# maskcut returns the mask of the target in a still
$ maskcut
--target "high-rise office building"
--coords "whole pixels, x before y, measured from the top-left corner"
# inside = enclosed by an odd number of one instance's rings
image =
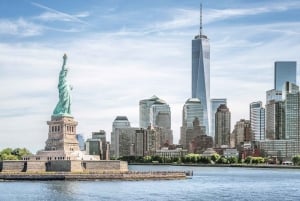
[[[186,144],[182,146],[187,147],[188,153],[196,153],[201,154],[209,148],[212,148],[213,146],[213,138],[210,136],[205,135],[204,127],[201,127],[199,123],[200,123],[198,118],[195,118],[193,122],[193,128],[190,128],[186,129],[186,133],[185,138]]]
[[[292,83],[288,82],[286,82],[283,89],[283,93],[284,113],[285,132],[284,137],[285,139],[296,140],[299,144],[300,138],[300,96],[299,87],[296,85]]]
[[[266,109],[265,113],[266,117],[266,126],[265,124],[266,130],[266,139],[270,140],[279,139],[279,138],[275,136],[278,135],[278,131],[277,133],[276,130],[279,131],[281,127],[282,129],[280,118],[281,117],[280,112],[281,108],[280,105],[282,98],[282,92],[281,90],[271,89],[273,90],[268,90],[266,93],[266,104],[265,109]],[[281,126],[280,128],[278,127]]]
[[[154,127],[162,127],[167,129],[171,129],[171,113],[169,105],[165,102],[160,100],[153,103],[153,104],[150,108],[150,124]]]
[[[182,118],[182,125],[188,128],[192,128],[193,126],[193,122],[195,118],[198,118],[201,126],[204,126],[203,121],[203,107],[200,100],[197,98],[189,98],[185,103],[183,107]]]
[[[116,157],[118,152],[119,152],[119,145],[118,147],[119,141],[119,136],[117,132],[116,133],[116,129],[121,128],[131,128],[130,123],[127,117],[125,116],[117,116],[114,121],[112,126],[111,139],[111,143],[110,150],[111,154],[109,154],[113,157]]]
[[[283,86],[285,82],[290,82],[294,84],[298,84],[296,82],[296,77],[297,73],[296,66],[297,65],[295,61],[279,61],[275,62],[274,74],[275,74],[274,84],[274,88],[281,91]]]
[[[283,85],[280,90],[273,89],[271,90],[266,91],[266,101],[267,105],[270,101],[274,100],[275,102],[277,101],[281,101],[282,99],[282,89]]]
[[[265,110],[262,106],[262,102],[260,101],[256,102],[254,102],[250,104],[250,120],[252,135],[252,141],[257,141],[266,139],[265,138]]]
[[[169,129],[171,129],[171,114],[169,105],[163,100],[154,95],[151,98],[142,100],[139,103],[139,123],[141,128],[147,128],[151,125],[152,126],[158,126],[163,127]],[[162,121],[160,123],[159,119],[160,120]]]
[[[199,35],[196,35],[192,41],[192,98],[199,98],[203,107],[203,124],[206,128],[206,134],[209,134],[209,123],[210,105],[209,107],[210,101],[210,46],[208,37],[202,34],[202,7],[200,10],[200,31]]]
[[[210,134],[208,134],[214,138],[215,134],[215,114],[217,111],[218,107],[222,104],[228,105],[227,104],[227,99],[225,98],[220,98],[218,99],[211,99],[211,104],[210,102],[211,107],[210,114],[211,112],[210,119]]]
[[[225,145],[225,146],[230,147],[230,141],[231,123],[231,114],[228,108],[225,104],[221,104],[218,108],[216,113],[215,114],[215,146],[217,147],[221,147]]]
[[[251,142],[251,127],[250,122],[249,120],[241,119],[240,121],[236,122],[233,132],[232,132],[230,141],[231,147],[238,148],[242,146],[243,144]]]
[[[203,108],[201,102],[198,98],[189,98],[185,103],[183,107],[182,116],[182,124],[180,136],[180,144],[182,144],[183,145],[185,149],[187,149],[189,139],[187,139],[187,130],[189,129],[193,129],[194,125],[194,120],[197,119],[198,119],[199,125],[201,128],[201,132],[203,132],[203,134],[207,134],[205,132],[205,128],[203,125]]]
[[[283,120],[284,116],[283,109],[283,101],[269,100],[266,105],[266,139],[269,140],[274,140],[283,139],[283,131],[284,133]]]

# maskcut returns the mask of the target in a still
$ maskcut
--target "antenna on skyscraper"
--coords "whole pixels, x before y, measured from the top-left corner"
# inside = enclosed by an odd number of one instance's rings
[[[200,3],[200,34],[199,32],[200,36],[199,34],[200,38],[202,35],[202,3]]]

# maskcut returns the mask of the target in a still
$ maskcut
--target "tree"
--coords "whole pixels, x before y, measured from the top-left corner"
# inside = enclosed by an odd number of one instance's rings
[[[219,164],[227,164],[228,162],[227,158],[223,156],[222,157],[221,156],[217,162]]]
[[[293,161],[294,165],[300,165],[300,155],[297,155],[292,158],[292,163]]]
[[[226,160],[228,160],[228,163],[233,164],[238,162],[238,158],[233,156],[231,157],[230,157]]]
[[[244,162],[248,164],[252,163],[252,157],[250,156],[248,156],[245,160]]]
[[[17,157],[20,161],[24,156],[31,155],[33,154],[27,149],[25,148],[17,148],[15,149],[11,152],[11,153],[16,156],[17,156]]]
[[[216,153],[212,155],[211,158],[212,161],[216,162],[220,159],[220,155]]]

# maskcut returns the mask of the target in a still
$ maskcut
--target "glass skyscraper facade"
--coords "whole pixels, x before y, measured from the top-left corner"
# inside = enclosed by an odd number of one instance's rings
[[[211,99],[210,104],[211,108],[210,113],[211,113],[210,118],[210,137],[211,135],[214,139],[215,133],[215,115],[219,106],[222,104],[228,105],[227,104],[227,99],[225,98],[221,98],[217,99]]]
[[[203,109],[201,101],[197,98],[189,98],[185,103],[183,107],[182,116],[182,124],[180,134],[180,144],[182,144],[185,149],[188,149],[189,139],[187,136],[187,130],[191,129],[195,128],[194,127],[193,123],[196,118],[200,125],[200,127],[203,126]],[[203,129],[203,133],[204,131],[204,127],[202,127]]]
[[[200,100],[196,98],[189,98],[185,103],[183,107],[183,111],[182,115],[183,115],[182,121],[182,125],[187,128],[193,128],[193,121],[196,119],[194,118],[198,118],[199,121],[201,126],[203,126],[202,121],[203,123],[203,108]]]
[[[275,89],[281,91],[283,86],[287,81],[293,83],[293,84],[297,84],[296,81],[296,76],[297,74],[296,69],[296,65],[297,65],[295,61],[277,61],[276,63],[275,61],[274,76],[275,74],[274,85]]]
[[[164,102],[163,103],[157,102],[150,107],[150,122],[152,126],[156,127],[160,127],[168,129],[171,129],[171,113],[169,105]]]
[[[210,50],[209,39],[204,35],[200,34],[196,36],[192,42],[192,98],[199,98],[203,107],[203,124],[206,128],[206,134],[209,134],[209,121],[210,105],[209,107],[210,101]]]
[[[167,129],[171,129],[171,113],[169,105],[163,100],[154,95],[151,98],[142,100],[139,103],[139,123],[141,128],[149,128],[147,127],[151,125],[154,126],[163,127]]]
[[[299,144],[300,138],[300,134],[299,130],[300,122],[299,124],[300,116],[300,110],[299,112],[300,106],[300,98],[299,87],[296,85],[292,83],[288,82],[286,82],[284,86],[283,95],[284,109],[285,119],[284,117],[285,127],[285,139],[296,140]]]
[[[260,101],[256,102],[254,102],[250,104],[250,121],[252,133],[252,141],[257,141],[264,140],[265,138],[265,110],[262,106],[262,102]]]

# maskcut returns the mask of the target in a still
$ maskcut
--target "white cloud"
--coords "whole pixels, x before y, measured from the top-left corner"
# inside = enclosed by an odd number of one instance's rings
[[[19,37],[28,37],[32,36],[41,35],[43,32],[43,27],[40,26],[30,22],[22,18],[20,18],[16,20],[0,19],[0,35],[13,35]]]

